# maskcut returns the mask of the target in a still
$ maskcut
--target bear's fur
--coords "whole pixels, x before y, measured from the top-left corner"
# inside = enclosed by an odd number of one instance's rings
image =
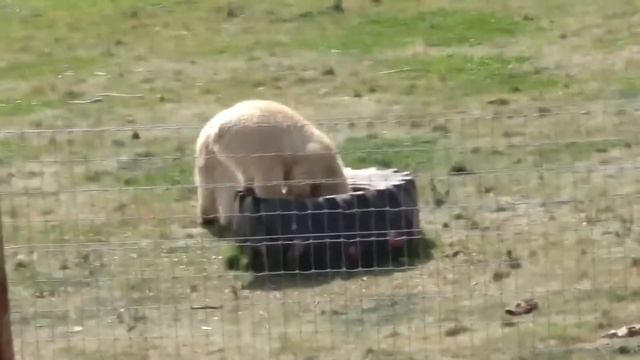
[[[198,206],[201,225],[230,224],[230,215],[237,212],[235,204],[236,192],[244,188],[252,188],[257,196],[265,198],[301,198],[327,196],[349,192],[342,161],[333,142],[321,131],[295,111],[280,103],[264,100],[246,100],[221,111],[205,124],[198,137],[196,145],[195,180],[198,192]],[[295,181],[287,184],[282,181]]]

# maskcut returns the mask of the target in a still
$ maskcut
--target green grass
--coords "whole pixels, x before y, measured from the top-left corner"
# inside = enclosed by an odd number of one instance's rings
[[[81,220],[73,221],[68,220],[60,223],[42,224],[34,224],[28,235],[23,235],[25,244],[59,244],[90,243],[107,243],[113,240],[116,240],[125,233],[126,227],[122,226],[127,222],[117,223],[118,222],[111,223],[104,221]]]
[[[107,167],[96,167],[85,171],[83,175],[85,181],[98,186],[147,187],[162,187],[173,188],[171,193],[181,193],[185,196],[192,196],[192,189],[179,187],[193,185],[193,161],[191,156],[184,145],[190,138],[181,135],[173,139],[162,138],[153,133],[148,134],[143,132],[141,140],[132,140],[129,132],[112,140],[105,152],[114,151],[122,155],[114,162],[109,161]],[[81,141],[91,141],[91,138],[82,138]],[[81,148],[82,144],[76,147]]]
[[[340,149],[343,160],[347,166],[354,168],[361,168],[375,166],[384,168],[395,167],[415,171],[423,171],[434,168],[436,160],[442,150],[442,145],[439,145],[437,141],[431,137],[393,138],[385,138],[351,137],[346,139],[341,145]]]
[[[620,98],[632,98],[636,96],[640,91],[640,80],[630,75],[631,76],[621,78],[617,82],[617,88],[614,94],[615,97]]]
[[[177,159],[173,160],[151,161],[140,162],[135,169],[116,172],[120,184],[124,186],[134,186],[138,187],[153,186],[160,186],[191,185],[193,182],[193,163],[182,159]]]
[[[546,324],[542,323],[538,324],[532,329],[530,333],[521,334],[521,338],[525,338],[531,336],[544,343],[553,342],[564,346],[574,344],[587,342],[591,340],[594,334],[594,324],[586,321],[585,322],[570,324]]]
[[[0,140],[0,164],[6,164],[15,157],[16,152],[18,147],[18,143],[17,145],[16,142],[12,141]]]
[[[11,116],[23,116],[34,113],[44,110],[53,106],[52,102],[47,100],[33,99],[35,100],[25,99],[0,99],[0,118],[4,116],[8,117]]]
[[[33,139],[22,136],[9,135],[4,138],[0,138],[0,165],[4,165],[13,164],[20,161],[31,160],[39,160],[48,155],[50,155],[58,149],[57,145],[42,138],[35,141]]]
[[[528,151],[528,155],[535,159],[534,162],[541,164],[551,164],[555,163],[568,164],[576,162],[588,160],[600,154],[604,154],[615,149],[628,149],[632,147],[631,143],[625,140],[602,140],[600,141],[578,142],[567,142],[560,144],[551,144],[535,148]]]
[[[426,45],[433,46],[448,46],[465,44],[474,45],[485,43],[498,38],[507,37],[511,37],[521,34],[529,27],[527,23],[513,17],[504,15],[471,11],[459,11],[444,9],[428,13],[423,17],[421,23],[428,27],[422,31],[422,39]]]
[[[613,303],[628,302],[633,302],[637,301],[640,297],[640,291],[635,289],[627,289],[629,290],[621,289],[610,289],[607,295],[607,299]]]
[[[615,149],[627,150],[633,147],[627,140],[605,140],[597,141],[556,143],[552,142],[508,149],[496,147],[488,147],[481,149],[464,148],[464,143],[456,143],[445,137],[422,136],[404,137],[364,137],[348,137],[340,146],[341,154],[346,165],[355,168],[361,168],[375,166],[386,168],[393,167],[418,173],[427,172],[438,174],[464,167],[471,171],[492,170],[503,168],[528,168],[542,165],[564,165],[596,158]]]
[[[73,73],[79,75],[87,75],[87,71],[93,69],[100,67],[104,62],[104,58],[97,56],[84,55],[68,56],[47,56],[45,55],[29,61],[21,61],[11,62],[0,67],[0,77],[9,80],[26,80],[33,79],[48,80],[55,79],[60,75],[67,72]]]
[[[603,111],[591,101],[606,98],[636,99],[640,85],[633,75],[640,72],[632,46],[640,40],[636,25],[639,2],[621,0],[612,2],[499,0],[493,1],[347,1],[344,14],[326,10],[332,1],[143,0],[82,1],[23,0],[0,5],[0,128],[74,128],[203,123],[221,108],[246,97],[280,99],[309,117],[340,123],[327,133],[337,141],[346,165],[353,167],[392,167],[412,171],[416,176],[424,231],[438,241],[437,257],[413,270],[391,274],[357,274],[322,282],[296,275],[286,280],[266,280],[264,287],[244,288],[224,266],[247,267],[240,256],[196,227],[192,150],[198,129],[142,131],[136,140],[129,131],[11,135],[0,137],[0,185],[2,192],[60,190],[61,194],[3,194],[1,203],[9,274],[19,353],[31,359],[66,358],[264,358],[279,354],[299,358],[398,357],[497,358],[600,358],[601,350],[572,348],[585,343],[591,346],[603,331],[621,326],[637,312],[638,264],[608,256],[636,256],[640,250],[633,232],[633,198],[610,196],[639,192],[633,169],[616,167],[639,157],[636,112]],[[502,326],[503,306],[530,291],[535,291],[542,308],[531,316],[516,319],[517,326]],[[98,104],[68,104],[68,100],[88,99],[101,92],[142,93],[142,98],[107,98]],[[494,274],[505,266],[505,250],[513,250],[522,266],[496,282]],[[558,115],[570,100],[585,114]],[[470,331],[443,336],[455,323],[465,325]],[[193,304],[223,305],[219,310],[191,310]],[[412,119],[397,123],[395,113],[414,113]],[[567,169],[577,163],[593,170],[572,172]],[[84,325],[81,332],[67,333],[72,325]],[[376,122],[352,120],[374,114]],[[35,264],[17,265],[23,255]],[[596,168],[602,164],[611,165],[611,172]],[[75,161],[37,162],[43,158]],[[576,199],[568,204],[553,200]]]
[[[370,53],[376,50],[398,48],[416,43],[421,43],[428,46],[438,46],[475,45],[487,43],[493,40],[517,35],[522,33],[529,28],[528,24],[518,19],[503,15],[462,10],[441,9],[424,13],[396,15],[377,13],[366,15],[352,23],[337,27],[335,22],[328,22],[326,17],[315,18],[310,21],[306,19],[299,19],[299,25],[304,31],[313,26],[323,27],[328,33],[327,38],[318,38],[312,33],[313,39],[303,37],[299,39],[293,38],[292,42],[301,46],[327,50],[337,49]]]
[[[33,99],[47,106],[10,106],[0,109],[3,124],[15,126],[24,115],[36,115],[44,109],[63,109],[62,119],[84,116],[93,123],[116,121],[126,112],[137,117],[150,107],[186,103],[201,108],[215,101],[227,103],[249,97],[281,98],[290,92],[292,101],[307,102],[344,95],[363,94],[383,103],[419,103],[456,105],[456,98],[464,97],[465,101],[486,101],[485,94],[511,95],[526,99],[541,93],[557,96],[585,97],[589,94],[601,94],[606,82],[590,85],[588,92],[580,91],[580,84],[587,84],[593,75],[588,71],[582,71],[569,81],[560,74],[541,68],[537,54],[522,48],[512,51],[508,45],[517,39],[539,46],[538,41],[559,31],[542,25],[543,20],[526,21],[516,8],[495,6],[487,8],[462,3],[460,8],[444,7],[440,4],[416,8],[415,4],[386,4],[380,7],[358,6],[343,15],[324,11],[325,6],[307,0],[292,6],[281,1],[249,6],[240,5],[242,17],[226,18],[226,4],[195,1],[188,3],[170,1],[162,5],[124,1],[67,8],[70,4],[51,3],[34,0],[23,4],[18,15],[8,12],[0,13],[9,36],[2,39],[9,55],[0,65],[0,77],[23,81],[28,88],[11,96],[28,104]],[[98,91],[144,92],[145,99],[110,100],[91,106],[67,106],[66,100],[91,97]],[[631,96],[636,87],[633,81],[621,78],[605,86],[619,89],[616,93]],[[437,47],[439,52],[402,56],[404,52],[417,46]],[[380,77],[375,72],[405,65],[413,71]],[[474,46],[494,50],[507,50],[509,55],[477,55]],[[55,82],[56,88],[34,97],[34,89],[46,82]],[[337,75],[333,77],[319,75],[327,64],[333,64]],[[238,58],[246,65],[236,70],[225,70],[226,65],[236,63]],[[184,68],[183,74],[172,74],[164,65]],[[144,83],[139,69],[149,70],[150,83]],[[337,63],[331,49],[344,49]],[[95,70],[108,73],[104,80],[92,75]],[[281,67],[269,65],[280,60],[288,65]],[[373,67],[362,67],[363,61],[372,61]],[[564,6],[553,15],[567,14]],[[57,75],[74,72],[58,81]],[[98,108],[101,116],[86,111]],[[563,88],[574,83],[578,85],[570,90]],[[156,100],[161,93],[165,101]]]
[[[530,58],[525,56],[508,57],[502,56],[477,56],[450,54],[451,55],[427,56],[415,56],[408,58],[396,58],[388,61],[386,65],[389,68],[398,68],[407,67],[411,70],[400,75],[401,78],[414,82],[426,90],[423,92],[443,91],[453,96],[471,96],[480,94],[493,93],[511,94],[541,90],[548,90],[552,91],[561,85],[561,80],[558,76],[542,72],[535,69]]]

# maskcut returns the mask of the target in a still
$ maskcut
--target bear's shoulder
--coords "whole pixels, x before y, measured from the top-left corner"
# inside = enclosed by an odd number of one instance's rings
[[[304,117],[292,109],[285,105],[271,100],[244,100],[222,111],[214,117],[213,122],[222,127],[233,126],[255,126],[266,125],[279,127],[306,126],[310,124]]]

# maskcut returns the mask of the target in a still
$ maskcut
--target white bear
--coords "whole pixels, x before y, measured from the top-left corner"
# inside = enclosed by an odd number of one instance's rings
[[[238,103],[220,112],[207,122],[199,134],[196,144],[195,181],[198,192],[198,208],[201,225],[230,224],[232,214],[237,212],[235,203],[237,190],[250,188],[260,198],[302,198],[335,195],[349,192],[343,163],[334,143],[321,131],[295,111],[280,103],[266,100],[247,100]]]

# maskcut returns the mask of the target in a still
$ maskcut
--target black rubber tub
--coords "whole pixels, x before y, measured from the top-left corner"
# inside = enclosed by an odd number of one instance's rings
[[[301,200],[273,199],[260,198],[251,193],[239,192],[238,197],[239,216],[234,219],[232,231],[237,240],[238,254],[246,258],[244,266],[240,266],[238,257],[228,257],[227,267],[262,273],[276,273],[286,271],[318,271],[325,270],[387,268],[410,265],[414,261],[427,256],[429,246],[426,237],[420,228],[418,198],[415,182],[411,174],[393,169],[368,168],[359,170],[345,169],[352,192],[346,194]]]

